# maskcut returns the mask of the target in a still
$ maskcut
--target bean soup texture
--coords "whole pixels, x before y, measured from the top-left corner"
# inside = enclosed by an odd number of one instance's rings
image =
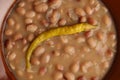
[[[108,9],[98,0],[20,0],[12,11],[10,15],[8,17],[6,26],[4,32],[4,47],[5,55],[7,63],[11,70],[14,74],[17,80],[101,80],[105,75],[110,67],[116,51],[116,42],[117,44],[116,37],[115,26],[109,13]],[[85,32],[77,33],[72,35],[60,36],[51,38],[43,42],[36,48],[32,54],[32,56],[30,62],[32,64],[31,71],[27,71],[26,68],[26,52],[29,46],[36,37],[43,32],[56,27],[61,27],[67,25],[72,25],[80,23],[85,23],[83,22],[93,25],[97,25],[97,28]]]

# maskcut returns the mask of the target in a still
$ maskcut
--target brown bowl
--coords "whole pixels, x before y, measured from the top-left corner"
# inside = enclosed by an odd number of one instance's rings
[[[120,5],[120,0],[113,0],[115,1],[111,0],[102,0],[104,3],[108,8],[111,13],[112,16],[116,26],[117,36],[117,43],[118,41],[117,46],[117,52],[115,56],[114,60],[111,67],[106,75],[103,80],[120,80],[120,68],[119,70],[120,66],[120,9],[119,11]],[[0,36],[1,34],[0,38],[2,38],[1,32],[2,34],[2,29],[4,26],[5,25],[7,16],[11,10],[14,6],[15,4],[18,0],[0,0],[0,14],[1,12],[0,17],[0,32],[1,30]],[[0,49],[1,47],[0,52],[1,50],[0,57],[0,80],[15,80],[15,77],[14,76],[7,66],[7,63],[6,65],[4,57],[2,53],[3,53],[2,50],[2,40],[0,39],[1,40],[0,45]]]

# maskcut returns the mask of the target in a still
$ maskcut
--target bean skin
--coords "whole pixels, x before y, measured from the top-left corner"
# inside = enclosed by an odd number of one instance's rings
[[[48,5],[45,3],[41,3],[39,4],[34,7],[35,11],[39,13],[43,13],[47,11],[48,9]]]
[[[45,52],[45,48],[40,46],[36,48],[34,52],[34,56],[38,57],[39,56],[40,56]]]
[[[7,36],[11,36],[13,34],[13,30],[12,29],[9,29],[5,30],[5,35]]]
[[[38,27],[34,24],[31,24],[27,25],[27,26],[26,30],[30,32],[35,32],[36,31]]]
[[[16,7],[16,11],[19,15],[23,15],[21,16],[25,15],[26,11],[23,7],[18,7],[17,9]]]
[[[15,22],[13,18],[8,18],[7,22],[8,26],[14,26],[15,24]]]
[[[59,80],[63,78],[63,73],[59,71],[58,71],[54,73],[54,80]]]
[[[68,80],[75,80],[75,75],[72,73],[68,72],[64,74],[65,78]]]

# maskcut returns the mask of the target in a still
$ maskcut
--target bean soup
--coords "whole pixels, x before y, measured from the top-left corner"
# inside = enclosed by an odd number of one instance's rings
[[[110,14],[109,11],[100,0],[20,0],[16,5],[8,17],[6,25],[4,32],[3,43],[4,41],[4,53],[8,66],[13,73],[17,80],[99,80],[103,79],[103,78],[109,69],[113,60],[116,50],[116,35],[115,26]],[[26,68],[26,59],[27,51],[29,47],[36,37],[37,37],[44,32],[54,28],[78,24],[81,23],[86,23],[98,26],[94,29],[91,29],[91,30],[73,34],[69,35],[63,35],[50,38],[44,41],[35,48],[30,59],[31,66],[31,70],[29,72]]]

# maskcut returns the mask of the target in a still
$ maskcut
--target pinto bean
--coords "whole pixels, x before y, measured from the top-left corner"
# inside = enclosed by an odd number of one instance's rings
[[[19,7],[23,7],[27,4],[23,1],[22,1],[18,4]]]
[[[68,80],[75,80],[75,75],[72,73],[68,72],[64,74],[65,78]]]
[[[87,18],[85,16],[81,16],[83,17],[80,17],[80,22],[87,22]]]
[[[19,76],[23,76],[24,73],[22,72],[24,71],[18,70],[17,71],[17,75]]]
[[[58,71],[54,73],[54,80],[59,80],[63,78],[63,73],[59,71]]]
[[[8,26],[14,26],[15,24],[15,22],[13,18],[8,18],[7,22]]]
[[[48,54],[44,54],[40,57],[42,58],[40,59],[42,64],[45,64],[49,62],[50,60],[50,55]]]
[[[65,25],[67,21],[63,18],[64,19],[60,19],[59,24],[61,26]]]
[[[57,70],[62,71],[64,70],[64,66],[60,64],[57,64],[56,67]]]
[[[40,63],[39,59],[37,57],[33,57],[31,60],[31,63],[34,65],[39,65]]]
[[[50,18],[50,22],[53,24],[55,24],[59,21],[60,17],[60,13],[59,12],[55,10],[55,12],[54,10]]]
[[[75,52],[75,48],[72,46],[66,46],[64,49],[65,53],[67,53],[71,55],[73,55]]]
[[[5,32],[6,37],[7,36],[11,36],[13,34],[13,30],[11,29],[6,29]]]
[[[93,64],[93,63],[89,61],[87,62],[82,63],[81,67],[81,71],[84,73],[87,73],[89,66],[90,68]]]
[[[14,36],[14,40],[17,41],[15,40],[19,40],[23,38],[23,35],[20,33],[16,33]]]
[[[32,11],[27,11],[25,15],[25,17],[30,18],[31,18],[35,17],[36,13],[35,12],[31,10]]]
[[[75,12],[78,16],[82,17],[80,16],[85,16],[86,15],[85,11],[81,8],[75,8]]]
[[[103,23],[107,26],[111,26],[112,22],[111,18],[107,15],[104,15],[102,19]]]
[[[34,52],[34,54],[36,57],[40,56],[45,52],[45,48],[40,46],[36,48]]]
[[[48,5],[45,3],[41,3],[39,4],[34,7],[35,11],[39,13],[43,13],[47,11],[48,9]]]
[[[29,26],[28,24],[26,30],[30,32],[35,32],[37,29],[38,28],[37,25],[33,24],[29,24]]]
[[[87,20],[89,24],[93,25],[97,25],[98,24],[97,20],[93,19],[95,18],[90,17],[89,16]]]
[[[88,15],[92,15],[93,11],[93,10],[90,6],[86,6],[85,9],[85,10]]]
[[[49,4],[51,8],[56,9],[60,7],[61,5],[63,0],[49,0]]]
[[[97,40],[95,38],[91,37],[87,40],[88,45],[92,48],[95,48],[97,44]]]
[[[13,48],[13,42],[10,40],[6,40],[5,43],[5,47],[9,50]]]
[[[34,38],[34,34],[30,33],[27,38],[27,40],[31,42]]]
[[[45,67],[40,67],[39,72],[40,75],[43,76],[46,74],[47,70],[47,68]]]
[[[33,23],[33,20],[29,18],[26,18],[25,20],[25,24],[29,24]]]
[[[16,57],[16,53],[13,52],[8,55],[10,56],[8,56],[10,61],[14,60]]]
[[[78,72],[80,67],[79,62],[74,62],[70,67],[72,72],[75,73],[77,73]]]
[[[16,7],[16,12],[20,15],[25,15],[26,11],[23,7],[18,7],[17,9]]]

